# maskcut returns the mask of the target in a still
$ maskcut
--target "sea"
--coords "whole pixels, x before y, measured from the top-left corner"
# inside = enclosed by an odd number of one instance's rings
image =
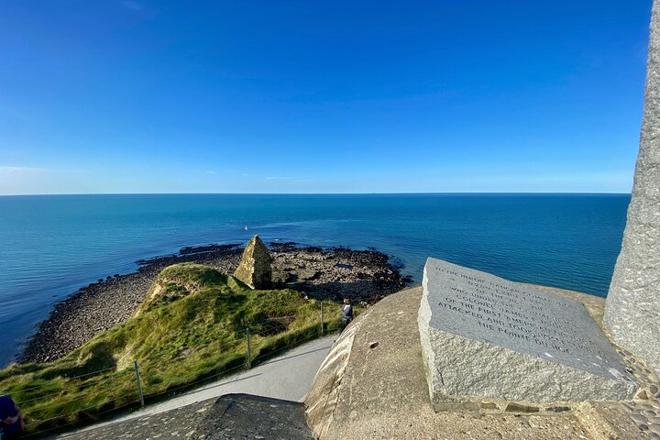
[[[630,196],[621,194],[429,194],[319,195],[261,195],[174,194],[170,195],[108,195],[0,196],[0,329],[4,342],[0,351],[0,364],[5,365],[18,353],[39,322],[47,317],[54,304],[88,284],[106,276],[136,270],[136,260],[177,252],[181,247],[214,243],[242,243],[257,233],[266,241],[296,242],[309,245],[342,246],[361,249],[374,248],[387,254],[419,283],[425,259],[431,256],[495,274],[511,280],[541,284],[606,296],[621,242]]]

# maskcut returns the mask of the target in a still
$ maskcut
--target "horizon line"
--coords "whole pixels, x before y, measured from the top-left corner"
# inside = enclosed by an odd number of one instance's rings
[[[119,192],[115,193],[111,192],[105,193],[41,193],[9,194],[0,194],[0,197],[22,197],[75,196],[129,196],[133,195],[138,196],[165,195],[219,195],[244,196],[255,195],[282,196],[305,195],[315,196],[330,195],[631,195],[633,192],[563,192],[541,191],[497,192],[499,191],[444,191],[432,192],[339,192],[335,193],[331,192],[277,192],[273,193],[265,192]]]

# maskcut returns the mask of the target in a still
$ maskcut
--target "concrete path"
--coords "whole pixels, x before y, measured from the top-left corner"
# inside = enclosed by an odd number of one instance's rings
[[[111,424],[139,417],[147,416],[171,410],[231,393],[242,393],[291,401],[302,402],[310,388],[317,371],[333,344],[333,335],[309,342],[290,350],[284,352],[280,355],[252,369],[226,377],[218,381],[202,386],[163,402],[147,406],[143,409],[124,415],[103,423],[90,426],[78,432],[87,431]],[[72,434],[63,434],[56,438],[65,438]]]

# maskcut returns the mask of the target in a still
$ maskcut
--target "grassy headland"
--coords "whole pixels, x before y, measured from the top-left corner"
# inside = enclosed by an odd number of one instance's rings
[[[12,396],[28,419],[28,428],[32,431],[93,420],[103,413],[135,403],[138,399],[133,361],[138,360],[146,397],[155,396],[243,366],[246,361],[246,327],[251,331],[251,358],[258,360],[277,350],[309,339],[320,333],[320,303],[302,298],[300,293],[292,290],[252,290],[233,277],[199,264],[183,263],[168,267],[161,272],[136,315],[126,322],[101,333],[79,348],[57,361],[41,364],[16,364],[0,371],[0,390]],[[325,307],[324,316],[326,330],[334,330],[339,324],[339,306]]]

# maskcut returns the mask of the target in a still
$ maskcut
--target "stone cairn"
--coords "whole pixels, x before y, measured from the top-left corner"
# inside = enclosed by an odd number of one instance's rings
[[[268,249],[258,235],[254,235],[249,241],[243,253],[239,264],[234,274],[235,277],[249,286],[254,289],[264,289],[271,286],[272,273],[271,262],[272,259]]]

